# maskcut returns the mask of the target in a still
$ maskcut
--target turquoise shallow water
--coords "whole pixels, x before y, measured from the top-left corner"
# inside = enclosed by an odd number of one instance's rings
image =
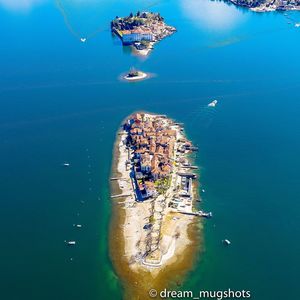
[[[214,212],[214,218],[205,223],[205,248],[203,254],[181,288],[195,290],[250,289],[255,300],[296,299],[300,291],[297,281],[299,266],[299,166],[300,135],[299,110],[300,32],[280,13],[257,14],[219,2],[189,0],[161,1],[93,1],[65,0],[58,3],[51,1],[10,1],[2,0],[0,6],[1,41],[0,54],[0,218],[1,248],[0,297],[5,300],[66,299],[121,299],[122,289],[109,260],[107,238],[110,213],[108,180],[115,134],[122,119],[133,111],[141,109],[166,114],[185,124],[187,134],[200,149],[196,162],[201,166],[201,181],[205,189],[203,207]],[[109,32],[109,20],[116,15],[122,15],[137,9],[160,11],[167,21],[178,28],[178,33],[160,43],[146,60],[131,56]],[[118,76],[132,66],[156,74],[155,78],[136,84],[128,84],[118,80]],[[69,249],[63,242],[67,239],[76,239],[78,246]],[[216,98],[219,105],[213,110],[206,108],[207,103]],[[219,241],[228,237],[232,242],[232,247],[224,248]],[[300,13],[289,13],[295,21],[300,21]],[[72,163],[69,169],[60,168],[63,161]],[[74,222],[84,225],[79,231],[72,227]],[[79,42],[79,36],[89,37],[85,44]]]

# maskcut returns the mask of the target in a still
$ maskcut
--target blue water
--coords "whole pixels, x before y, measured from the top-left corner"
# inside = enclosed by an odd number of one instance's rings
[[[220,2],[189,0],[159,1],[96,1],[62,0],[58,2],[43,0],[29,1],[1,0],[0,5],[0,179],[0,218],[1,248],[0,298],[5,300],[66,299],[121,299],[122,288],[109,260],[108,245],[108,229],[110,216],[109,179],[115,134],[121,121],[131,112],[141,109],[165,114],[185,124],[186,133],[200,149],[196,161],[201,167],[201,182],[206,191],[203,195],[203,209],[213,211],[214,218],[205,223],[204,235],[205,239],[204,251],[181,289],[204,290],[249,289],[254,300],[297,299],[300,292],[297,280],[299,272],[299,193],[300,111],[299,76],[300,30],[288,23],[288,19],[281,13],[257,14]],[[125,15],[138,9],[160,11],[168,23],[177,27],[178,33],[156,45],[149,58],[143,59],[132,56],[109,31],[109,21],[116,15]],[[132,66],[156,74],[150,80],[133,84],[122,82],[117,77]],[[63,240],[76,239],[77,245],[73,248],[67,248]],[[206,105],[213,99],[218,99],[218,107],[209,110]],[[226,237],[232,241],[231,247],[223,248],[220,241]],[[300,12],[288,13],[296,23],[300,21]],[[60,167],[65,160],[71,163],[70,169]],[[81,229],[74,229],[75,222],[84,225]],[[80,37],[87,37],[87,43],[80,43]]]

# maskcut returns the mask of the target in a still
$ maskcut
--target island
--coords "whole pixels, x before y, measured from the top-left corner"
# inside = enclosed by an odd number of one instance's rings
[[[298,10],[300,10],[300,0],[226,0],[236,5],[250,8],[253,11],[260,12],[277,11]]]
[[[135,81],[139,81],[147,78],[148,76],[147,74],[141,71],[137,70],[136,71],[133,67],[128,73],[123,76],[123,80],[124,79],[131,82]]]
[[[201,225],[200,218],[212,218],[212,214],[196,209],[196,202],[200,201],[197,191],[198,167],[191,163],[190,154],[199,150],[186,138],[182,125],[173,121],[166,116],[142,112],[138,112],[127,118],[117,136],[112,182],[113,224],[111,228],[111,235],[110,252],[116,270],[119,275],[131,292],[129,299],[133,299],[139,294],[140,299],[147,299],[147,291],[151,288],[165,288],[172,281],[177,280],[193,266],[193,259],[199,251],[198,246]]]
[[[111,29],[112,33],[117,35],[121,39],[123,46],[131,46],[137,54],[147,56],[155,43],[172,34],[176,32],[176,28],[168,25],[164,22],[164,18],[158,13],[146,12],[138,12],[134,16],[132,13],[126,17],[116,17],[111,23]]]

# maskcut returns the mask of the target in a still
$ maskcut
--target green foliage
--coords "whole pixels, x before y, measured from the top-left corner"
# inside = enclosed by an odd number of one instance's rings
[[[153,215],[152,214],[149,218],[149,223],[152,224],[153,224],[155,220]]]
[[[159,194],[165,194],[168,189],[170,188],[171,182],[171,178],[170,176],[168,177],[162,178],[155,181],[155,185],[156,189],[157,190]]]

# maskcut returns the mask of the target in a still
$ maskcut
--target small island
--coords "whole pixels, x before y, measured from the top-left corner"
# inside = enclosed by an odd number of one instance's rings
[[[127,74],[123,76],[123,80],[124,79],[131,82],[135,81],[139,81],[147,78],[148,76],[147,74],[141,71],[137,70],[136,70],[132,68]]]
[[[209,218],[213,215],[196,209],[196,202],[200,201],[196,189],[198,176],[195,170],[199,168],[192,164],[189,157],[191,153],[199,150],[185,137],[182,125],[173,121],[164,115],[160,115],[140,112],[133,114],[126,119],[118,135],[115,151],[115,166],[113,170],[112,185],[113,216],[114,224],[111,228],[111,255],[116,269],[123,281],[127,283],[135,297],[131,295],[129,299],[135,299],[137,293],[143,299],[149,289],[168,285],[170,280],[174,281],[176,277],[192,268],[193,258],[198,250],[195,244],[200,235],[197,231],[196,237],[189,231],[194,224],[199,232],[199,218]],[[138,287],[133,283],[138,281]]]
[[[111,31],[118,36],[121,40],[124,46],[130,46],[140,55],[146,56],[150,51],[155,43],[172,34],[176,32],[176,28],[168,25],[164,22],[164,18],[158,13],[146,12],[137,12],[134,16],[132,13],[126,17],[116,17],[111,23]]]
[[[259,12],[281,11],[298,10],[300,10],[300,0],[226,0],[238,6],[242,6],[250,8],[252,11]]]

